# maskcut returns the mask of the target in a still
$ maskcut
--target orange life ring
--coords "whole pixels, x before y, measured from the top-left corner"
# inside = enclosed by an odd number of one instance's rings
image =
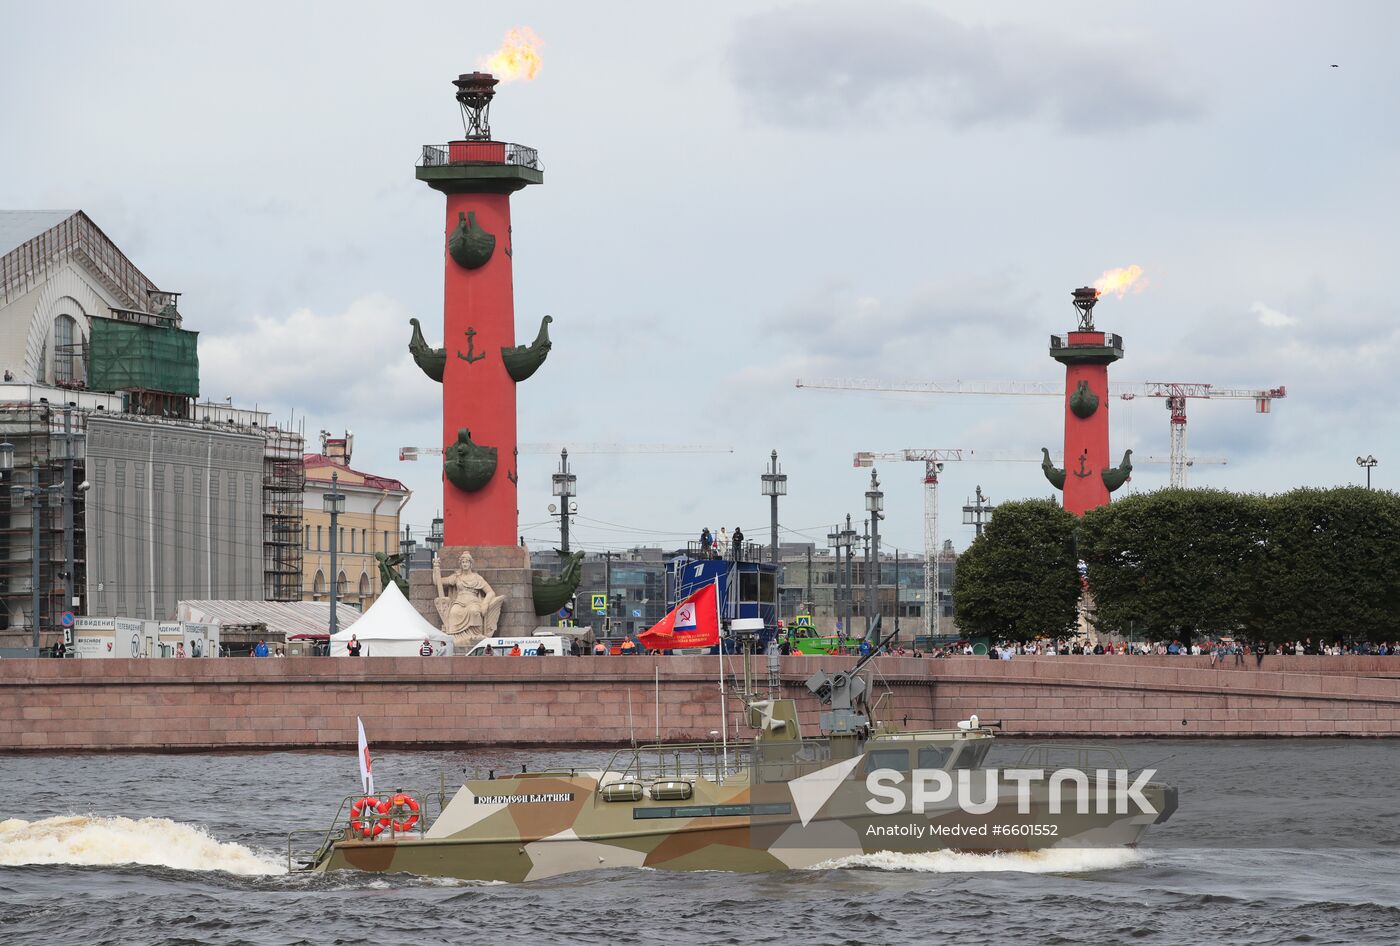
[[[379,804],[377,811],[381,816],[378,823],[381,829],[392,826],[394,832],[405,832],[411,830],[419,821],[420,806],[417,800],[411,796],[403,793],[397,793],[390,798]],[[393,815],[401,815],[406,808],[410,814],[401,820]]]
[[[384,831],[385,826],[382,820],[375,820],[370,816],[379,812],[381,804],[377,798],[367,796],[357,800],[351,807],[349,826],[354,833],[364,838],[376,838]]]

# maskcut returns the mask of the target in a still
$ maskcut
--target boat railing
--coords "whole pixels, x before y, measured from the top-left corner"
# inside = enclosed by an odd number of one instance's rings
[[[442,813],[447,801],[444,788],[440,787],[429,792],[398,790],[373,794],[357,793],[345,796],[340,803],[335,816],[327,829],[300,829],[287,832],[287,863],[289,872],[310,869],[322,859],[332,844],[339,840],[384,841],[408,837],[423,837],[428,827]],[[391,823],[385,826],[382,832],[370,837],[355,833],[350,826],[350,809],[360,798],[373,797],[385,802],[400,794],[409,795],[419,803],[418,821],[407,831],[396,830]],[[299,837],[315,836],[321,840],[314,849],[298,848],[295,839]],[[376,822],[385,820],[383,816],[377,815],[368,820]]]
[[[617,751],[605,770],[606,774],[602,787],[615,782],[636,781],[645,783],[658,780],[703,778],[719,783],[729,774],[748,768],[751,763],[751,747],[745,743],[725,745],[719,742],[647,745]]]
[[[1128,764],[1122,752],[1115,747],[1080,744],[1058,744],[1048,743],[1027,746],[1014,767],[1047,769],[1060,768],[1075,768],[1087,772],[1097,769],[1128,769]]]

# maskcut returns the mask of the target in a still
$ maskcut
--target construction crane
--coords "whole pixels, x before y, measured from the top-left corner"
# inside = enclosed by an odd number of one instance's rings
[[[939,578],[937,557],[939,553],[939,515],[938,496],[939,476],[946,462],[1040,462],[1041,458],[1028,451],[1006,450],[972,450],[956,448],[923,448],[883,452],[863,451],[855,453],[853,464],[856,468],[871,467],[878,461],[920,462],[924,464],[924,581],[926,632],[933,635],[939,607]],[[1226,458],[1220,457],[1187,458],[1186,464],[1227,464]],[[1171,462],[1164,458],[1148,457],[1145,462],[1152,464]]]
[[[527,454],[552,454],[568,448],[572,453],[595,454],[670,453],[702,454],[707,453],[734,453],[733,447],[703,445],[596,443],[571,444],[555,443],[519,443],[519,452]],[[422,456],[441,456],[444,452],[442,447],[400,447],[399,456],[400,461],[416,461]]]
[[[1109,382],[1109,394],[1127,401],[1142,396],[1163,398],[1170,413],[1170,486],[1185,487],[1192,460],[1187,455],[1187,418],[1186,405],[1188,399],[1249,399],[1254,401],[1256,413],[1270,413],[1272,400],[1286,397],[1286,387],[1263,388],[1227,387],[1204,383],[1162,382]],[[797,379],[797,388],[833,390],[1005,396],[1064,396],[1064,388],[1059,382],[1023,381],[981,382],[977,381],[884,381],[864,379]]]

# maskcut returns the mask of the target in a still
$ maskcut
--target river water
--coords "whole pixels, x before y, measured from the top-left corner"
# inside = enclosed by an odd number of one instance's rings
[[[1400,943],[1400,812],[1394,742],[1353,740],[1210,741],[1148,740],[1116,743],[1134,767],[1151,766],[1181,790],[1181,809],[1137,850],[995,855],[876,855],[839,867],[755,875],[616,870],[569,875],[522,885],[480,884],[348,873],[317,877],[285,874],[285,832],[290,828],[323,828],[359,781],[353,752],[156,755],[0,755],[0,789],[9,819],[0,821],[0,944],[222,946],[226,944],[492,944],[745,944],[1151,944]],[[381,787],[435,786],[444,772],[450,789],[463,772],[565,765],[601,766],[609,752],[477,751],[379,752],[375,768]],[[1021,747],[1005,739],[998,750],[1018,757]]]

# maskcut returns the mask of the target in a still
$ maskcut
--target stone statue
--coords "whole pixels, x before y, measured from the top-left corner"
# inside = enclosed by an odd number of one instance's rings
[[[451,635],[458,647],[467,647],[484,637],[495,636],[504,597],[495,594],[488,582],[475,572],[473,559],[469,552],[463,551],[457,571],[448,577],[441,575],[440,560],[435,559],[433,565],[433,580],[439,596],[433,601],[442,621],[442,630]]]
[[[403,553],[392,555],[387,555],[383,552],[377,552],[373,554],[378,564],[382,590],[387,588],[391,582],[396,584],[405,597],[409,596],[409,581],[400,573],[399,568],[406,560],[407,556]]]

